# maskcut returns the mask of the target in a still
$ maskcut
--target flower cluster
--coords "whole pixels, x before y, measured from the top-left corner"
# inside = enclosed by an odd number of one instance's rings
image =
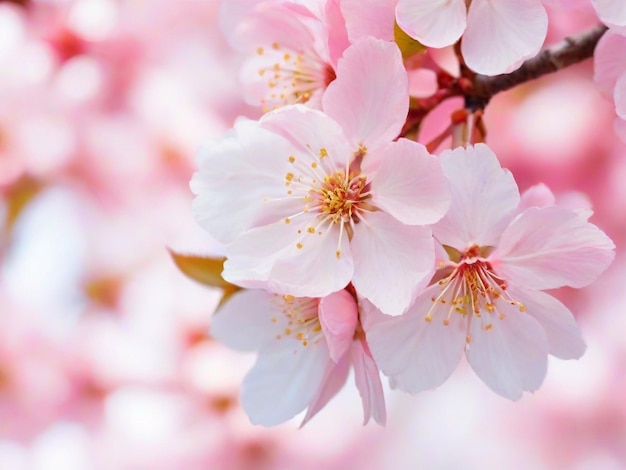
[[[385,405],[379,369],[393,386],[413,393],[438,386],[448,378],[464,353],[478,376],[497,394],[516,400],[526,391],[535,391],[545,378],[548,354],[564,359],[579,358],[586,348],[570,310],[544,290],[567,286],[579,288],[592,283],[612,262],[614,243],[588,219],[592,212],[559,207],[548,187],[538,185],[520,194],[514,179],[485,144],[473,141],[474,132],[459,146],[435,156],[422,144],[403,137],[410,108],[409,81],[402,52],[393,40],[394,10],[398,25],[426,46],[439,47],[454,43],[463,33],[462,54],[469,68],[489,74],[505,72],[538,52],[547,31],[547,16],[540,1],[483,0],[444,2],[404,0],[368,2],[362,13],[352,1],[307,1],[225,2],[225,30],[231,31],[231,43],[251,54],[242,69],[246,99],[268,112],[257,120],[240,118],[223,138],[207,142],[197,153],[198,169],[191,182],[195,219],[225,247],[224,280],[245,289],[232,295],[214,317],[211,336],[236,349],[259,351],[258,360],[243,384],[242,403],[253,423],[277,425],[307,408],[306,423],[343,387],[352,366],[366,418],[385,423]]]

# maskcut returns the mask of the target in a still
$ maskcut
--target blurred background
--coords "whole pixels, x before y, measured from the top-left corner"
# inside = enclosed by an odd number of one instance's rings
[[[305,428],[298,431],[299,419],[271,429],[252,426],[238,404],[238,386],[255,357],[229,351],[209,338],[209,322],[221,294],[186,279],[176,268],[167,250],[207,255],[221,250],[193,221],[188,183],[195,168],[194,151],[204,139],[221,136],[239,115],[259,117],[259,111],[243,104],[237,77],[243,57],[229,47],[217,28],[219,0],[35,0],[0,2],[0,470],[175,469],[501,469],[626,469],[626,183],[626,145],[614,135],[614,106],[602,98],[593,86],[591,61],[497,96],[487,109],[488,142],[517,179],[521,189],[545,181],[562,199],[590,202],[596,214],[591,218],[617,243],[617,261],[594,285],[580,291],[562,290],[556,293],[576,315],[589,346],[581,361],[551,361],[545,385],[514,404],[490,392],[462,363],[449,382],[436,390],[413,396],[387,390],[388,425],[363,427],[360,400],[354,387],[347,388]],[[597,22],[590,7],[573,10],[552,7],[549,44]],[[434,113],[428,126],[442,126],[459,103],[450,102]]]

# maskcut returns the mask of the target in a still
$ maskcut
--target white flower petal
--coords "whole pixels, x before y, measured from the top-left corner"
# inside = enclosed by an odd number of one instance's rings
[[[363,304],[367,310],[366,335],[368,344],[378,367],[391,379],[397,388],[412,393],[416,393],[439,386],[451,375],[458,363],[464,349],[466,333],[465,320],[460,314],[452,313],[448,325],[443,324],[451,307],[439,303],[433,306],[432,298],[439,292],[438,286],[432,286],[416,299],[415,303],[404,315],[393,317],[372,312],[372,308],[365,300]],[[429,311],[433,321],[425,321]]]
[[[323,98],[323,110],[339,123],[350,143],[352,152],[358,151],[360,144],[373,152],[377,146],[386,144],[396,138],[404,125],[409,106],[408,77],[404,67],[400,51],[395,43],[391,43],[369,37],[360,40],[345,51],[343,58],[338,63],[337,78],[329,85]]]
[[[350,245],[354,259],[354,275],[352,281],[358,292],[388,315],[399,315],[409,307],[416,291],[427,283],[434,271],[434,245],[430,228],[404,225],[389,215],[382,212],[371,212],[355,226],[355,233]]]
[[[567,307],[554,297],[541,291],[528,291],[509,285],[508,293],[511,297],[524,304],[527,313],[537,320],[546,333],[550,354],[563,359],[579,359],[585,351],[586,346],[574,317]]]
[[[366,36],[370,36],[389,41],[394,41],[394,36],[395,8],[396,0],[341,0],[340,7],[344,17],[348,36],[352,43]]]
[[[609,30],[600,39],[594,51],[594,80],[601,93],[608,99],[612,99],[616,83],[618,79],[626,70],[626,54],[622,51],[626,50],[626,35]]]
[[[220,242],[228,242],[247,229],[263,223],[269,217],[280,218],[294,209],[293,201],[284,201],[284,176],[289,170],[288,156],[297,151],[286,139],[260,128],[255,122],[239,120],[235,130],[222,139],[209,142],[198,152],[199,171],[195,173],[190,184],[192,190],[196,195],[193,204],[194,219]],[[266,198],[272,199],[280,198],[281,202],[277,204],[266,204]],[[278,156],[285,155],[284,159]]]
[[[402,139],[392,143],[386,148],[380,165],[371,176],[372,204],[383,210],[402,222],[411,225],[423,225],[435,223],[443,217],[450,205],[450,193],[447,182],[437,158],[429,154],[423,145],[406,139]]]
[[[531,207],[515,219],[503,233],[499,245],[489,258],[494,260],[494,267],[501,276],[520,286],[530,289],[548,289],[557,288],[565,285],[578,288],[586,286],[595,280],[608,266],[614,258],[614,244],[599,228],[587,221],[585,215],[555,206],[550,206],[542,208]]]
[[[317,219],[313,216],[301,217],[288,224],[283,221],[246,232],[226,248],[227,261],[224,265],[223,277],[230,282],[246,287],[257,287],[258,283],[248,281],[267,281],[268,288],[274,292],[302,297],[323,297],[344,288],[349,283],[354,269],[350,247],[346,235],[339,241],[337,226],[323,227],[313,233],[309,233],[308,228],[315,227]],[[342,252],[338,258],[337,251]]]
[[[285,137],[300,151],[300,155],[291,167],[295,173],[299,172],[312,177],[317,173],[310,167],[314,163],[323,167],[327,173],[345,168],[352,154],[349,144],[339,124],[329,116],[321,112],[302,105],[293,105],[284,107],[264,115],[260,121],[260,126]],[[290,154],[284,154],[285,162]],[[321,153],[328,155],[322,158]]]
[[[358,313],[356,301],[353,296],[344,289],[321,298],[319,304],[319,320],[329,348],[331,359],[336,362],[343,357],[352,344],[354,335],[358,321]]]
[[[267,426],[273,426],[281,423],[293,417],[308,406],[315,396],[323,381],[326,366],[329,360],[328,350],[324,342],[303,347],[300,343],[293,341],[294,347],[284,347],[261,351],[256,363],[244,380],[242,387],[242,404],[252,423]]]
[[[626,3],[622,0],[592,0],[592,4],[596,10],[601,21],[610,26],[615,26],[617,27],[626,26]]]
[[[514,214],[520,200],[519,191],[512,174],[508,170],[502,169],[494,153],[484,143],[465,148],[461,147],[443,152],[440,158],[443,170],[449,181],[452,194],[452,202],[449,210],[442,220],[433,226],[433,234],[441,244],[451,246],[462,251],[474,245],[481,246],[495,246],[502,232]]]
[[[364,414],[364,424],[368,423],[371,417],[379,424],[384,425],[386,421],[386,412],[384,394],[378,368],[368,350],[367,345],[363,340],[354,340],[351,355],[355,370],[355,382],[361,397]]]
[[[302,422],[300,427],[302,427],[310,421],[344,386],[348,378],[350,367],[350,355],[346,354],[336,363],[332,361],[328,361],[322,383],[318,389],[316,394],[309,404],[307,412]]]
[[[504,397],[514,400],[519,399],[524,391],[532,392],[538,389],[544,379],[547,369],[548,344],[544,330],[533,317],[504,302],[498,302],[498,309],[507,316],[501,320],[496,318],[490,323],[490,318],[486,316],[479,318],[474,317],[471,321],[470,334],[471,340],[466,353],[468,361],[478,376],[494,391]],[[489,323],[491,327],[486,328]]]
[[[467,22],[467,27],[462,39],[461,50],[466,63],[475,72],[490,75],[495,75],[512,71],[520,66],[523,60],[533,57],[539,52],[547,34],[548,19],[546,11],[539,0],[473,0],[469,8]]]
[[[440,48],[454,44],[461,36],[466,26],[467,9],[465,0],[399,0],[396,11],[396,19],[400,27],[410,36],[416,39],[421,43],[429,47]]]
[[[277,295],[261,290],[254,289],[237,292],[225,303],[211,319],[210,333],[212,337],[231,348],[246,351],[256,351],[276,341],[276,334],[282,332],[286,326],[287,320],[281,309],[273,301]]]

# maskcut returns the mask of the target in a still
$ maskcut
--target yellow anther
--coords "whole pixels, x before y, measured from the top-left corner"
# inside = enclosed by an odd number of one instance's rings
[[[296,159],[295,156],[291,155],[290,155],[288,159],[290,163],[294,163]]]
[[[302,249],[303,247],[302,243],[297,243],[296,245],[298,249]]]
[[[315,233],[315,228],[313,227],[309,227],[307,230],[308,232],[312,234]]]
[[[256,51],[258,55],[263,55],[264,51],[263,47],[261,47],[257,48],[257,51]]]
[[[328,152],[326,148],[320,148],[320,149],[319,153],[321,158],[324,158],[328,156]]]
[[[285,221],[286,224],[290,224],[291,223],[291,219],[290,218],[286,218]]]

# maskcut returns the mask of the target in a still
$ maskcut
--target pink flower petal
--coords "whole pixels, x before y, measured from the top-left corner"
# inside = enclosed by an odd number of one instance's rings
[[[494,266],[500,275],[518,285],[531,289],[551,289],[567,285],[576,288],[584,287],[594,281],[608,266],[614,258],[614,244],[600,229],[575,212],[555,206],[550,206],[543,208],[529,208],[507,227],[503,234],[499,245],[490,258],[494,259]]]
[[[533,57],[539,52],[547,33],[548,19],[546,11],[539,0],[473,0],[469,8],[467,22],[467,28],[463,36],[461,48],[466,64],[474,71],[488,75],[495,75],[512,71],[520,66],[523,60]]]
[[[384,425],[386,421],[386,411],[384,395],[379,371],[372,357],[366,342],[362,340],[354,340],[351,355],[355,370],[355,381],[361,397],[364,414],[364,424],[368,423],[371,417],[379,424]]]
[[[393,317],[374,312],[370,303],[363,302],[368,318],[366,324],[367,341],[376,363],[386,376],[390,377],[397,388],[412,393],[416,393],[439,386],[448,379],[456,367],[464,349],[466,336],[465,319],[456,313],[452,316],[447,327],[443,322],[449,310],[449,306],[434,305],[437,312],[433,312],[432,296],[438,293],[438,286],[432,286],[416,299],[415,303],[404,315]],[[433,318],[431,322],[425,320],[430,311]]]
[[[337,231],[331,229],[320,232],[309,233],[307,228],[315,224],[315,220],[310,218],[295,219],[289,225],[282,221],[266,226],[247,231],[228,245],[226,250],[227,260],[224,266],[223,278],[231,282],[246,287],[250,286],[249,281],[268,281],[267,285],[269,289],[277,293],[293,295],[297,297],[323,297],[344,288],[350,281],[354,268],[347,237],[343,237],[340,244]],[[341,256],[337,256],[337,250],[341,251]],[[253,282],[252,286],[259,285]]]
[[[346,29],[346,23],[341,9],[340,0],[329,0],[326,2],[325,15],[325,21],[328,31],[328,43],[330,62],[335,66],[345,50],[350,44],[348,33]]]
[[[624,72],[618,79],[616,83],[614,95],[616,111],[617,115],[622,119],[626,119],[626,69]]]
[[[337,78],[328,87],[323,99],[323,110],[339,123],[352,146],[352,151],[358,151],[360,144],[373,152],[377,145],[385,144],[396,138],[401,130],[407,116],[409,103],[407,74],[402,61],[401,53],[395,44],[369,37],[362,39],[346,50],[343,57],[338,63]]]
[[[387,146],[378,169],[371,175],[372,203],[402,222],[411,225],[422,225],[434,223],[441,219],[446,212],[450,204],[450,195],[447,182],[437,158],[429,154],[423,145],[406,139],[401,139]]]
[[[441,244],[451,246],[463,251],[472,245],[485,246],[495,246],[502,232],[513,215],[519,203],[519,191],[512,175],[508,170],[502,169],[494,153],[484,143],[465,148],[461,147],[443,152],[440,158],[444,172],[449,180],[452,193],[452,203],[445,217],[433,227],[433,234]]]
[[[281,423],[293,417],[308,406],[315,396],[323,381],[326,367],[329,360],[328,350],[324,342],[318,344],[314,344],[294,350],[292,346],[261,351],[255,365],[243,381],[241,398],[243,407],[253,424],[259,424],[265,426],[273,426]]]
[[[310,170],[309,166],[315,162],[319,161],[319,154],[323,148],[328,158],[324,158],[328,171],[344,169],[352,154],[350,146],[337,122],[327,115],[319,111],[300,105],[295,105],[282,108],[263,116],[260,121],[261,127],[281,135],[290,141],[300,152],[296,165],[303,165]],[[287,161],[289,154],[285,154],[283,161]]]
[[[532,316],[542,327],[547,337],[549,350],[547,351],[552,355],[564,359],[579,359],[585,351],[586,346],[574,317],[567,307],[553,297],[541,291],[528,291],[511,286],[507,291],[510,296],[523,304],[528,315]]]
[[[358,320],[358,316],[357,305],[354,297],[345,290],[341,290],[320,299],[319,310],[319,320],[329,348],[331,360],[338,362],[351,346]]]
[[[596,10],[601,21],[610,26],[626,26],[626,3],[622,0],[592,0],[592,4]]]
[[[495,319],[489,328],[486,328],[487,317],[480,318],[472,317],[470,329],[471,340],[466,353],[468,361],[478,376],[494,391],[504,397],[514,400],[519,399],[524,391],[536,391],[543,381],[547,370],[548,343],[543,329],[535,319],[526,313],[521,313],[518,309],[503,302],[500,307],[506,316],[503,320]]]
[[[275,44],[282,48],[286,48],[296,51],[307,51],[313,49],[315,42],[315,35],[322,26],[321,21],[311,22],[313,14],[304,7],[291,4],[287,2],[256,2],[257,6],[251,7],[246,5],[254,2],[235,0],[242,5],[233,5],[231,10],[230,1],[223,2],[220,21],[222,29],[231,46],[242,51],[256,52],[259,47],[270,48]],[[232,19],[227,18],[233,14],[233,9],[238,10]]]
[[[528,188],[521,196],[521,199],[518,208],[518,213],[521,213],[529,207],[543,207],[555,204],[555,197],[551,190],[545,184],[541,183]]]
[[[340,5],[345,19],[348,36],[351,42],[355,42],[363,37],[370,36],[387,41],[394,41],[395,7],[398,0],[341,0]]]
[[[258,224],[267,223],[267,218],[275,220],[294,212],[294,201],[284,201],[284,175],[289,169],[288,156],[296,151],[288,141],[281,137],[265,130],[252,121],[241,120],[236,123],[235,130],[222,139],[209,142],[199,151],[197,157],[199,169],[194,175],[189,186],[196,196],[193,203],[194,216],[198,223],[219,241],[226,243],[245,230]],[[277,199],[277,203],[266,203],[266,198]],[[285,158],[276,158],[285,154]],[[256,184],[250,185],[251,179]]]
[[[617,80],[626,70],[626,54],[622,51],[626,50],[626,36],[612,31],[607,31],[602,37],[598,43],[594,52],[594,80],[599,89],[607,99],[613,99],[613,93]]]
[[[309,422],[319,411],[325,407],[328,403],[344,386],[348,377],[350,368],[350,356],[346,355],[338,362],[328,361],[322,383],[318,389],[316,394],[310,403],[305,416],[300,426],[301,428]]]
[[[355,233],[351,243],[351,247],[354,259],[354,275],[352,281],[357,291],[385,313],[391,315],[400,315],[408,308],[418,288],[428,282],[434,270],[434,247],[431,230],[425,227],[404,225],[384,212],[371,212],[355,226]]]
[[[410,36],[416,39],[423,44],[430,47],[439,48],[454,44],[461,36],[466,26],[467,9],[465,0],[399,0],[396,11],[396,19],[400,27]]]
[[[287,325],[287,318],[273,301],[275,295],[262,290],[255,289],[237,292],[226,302],[212,318],[210,333],[213,338],[233,349],[247,351],[256,351],[276,341],[276,334],[282,331]]]

